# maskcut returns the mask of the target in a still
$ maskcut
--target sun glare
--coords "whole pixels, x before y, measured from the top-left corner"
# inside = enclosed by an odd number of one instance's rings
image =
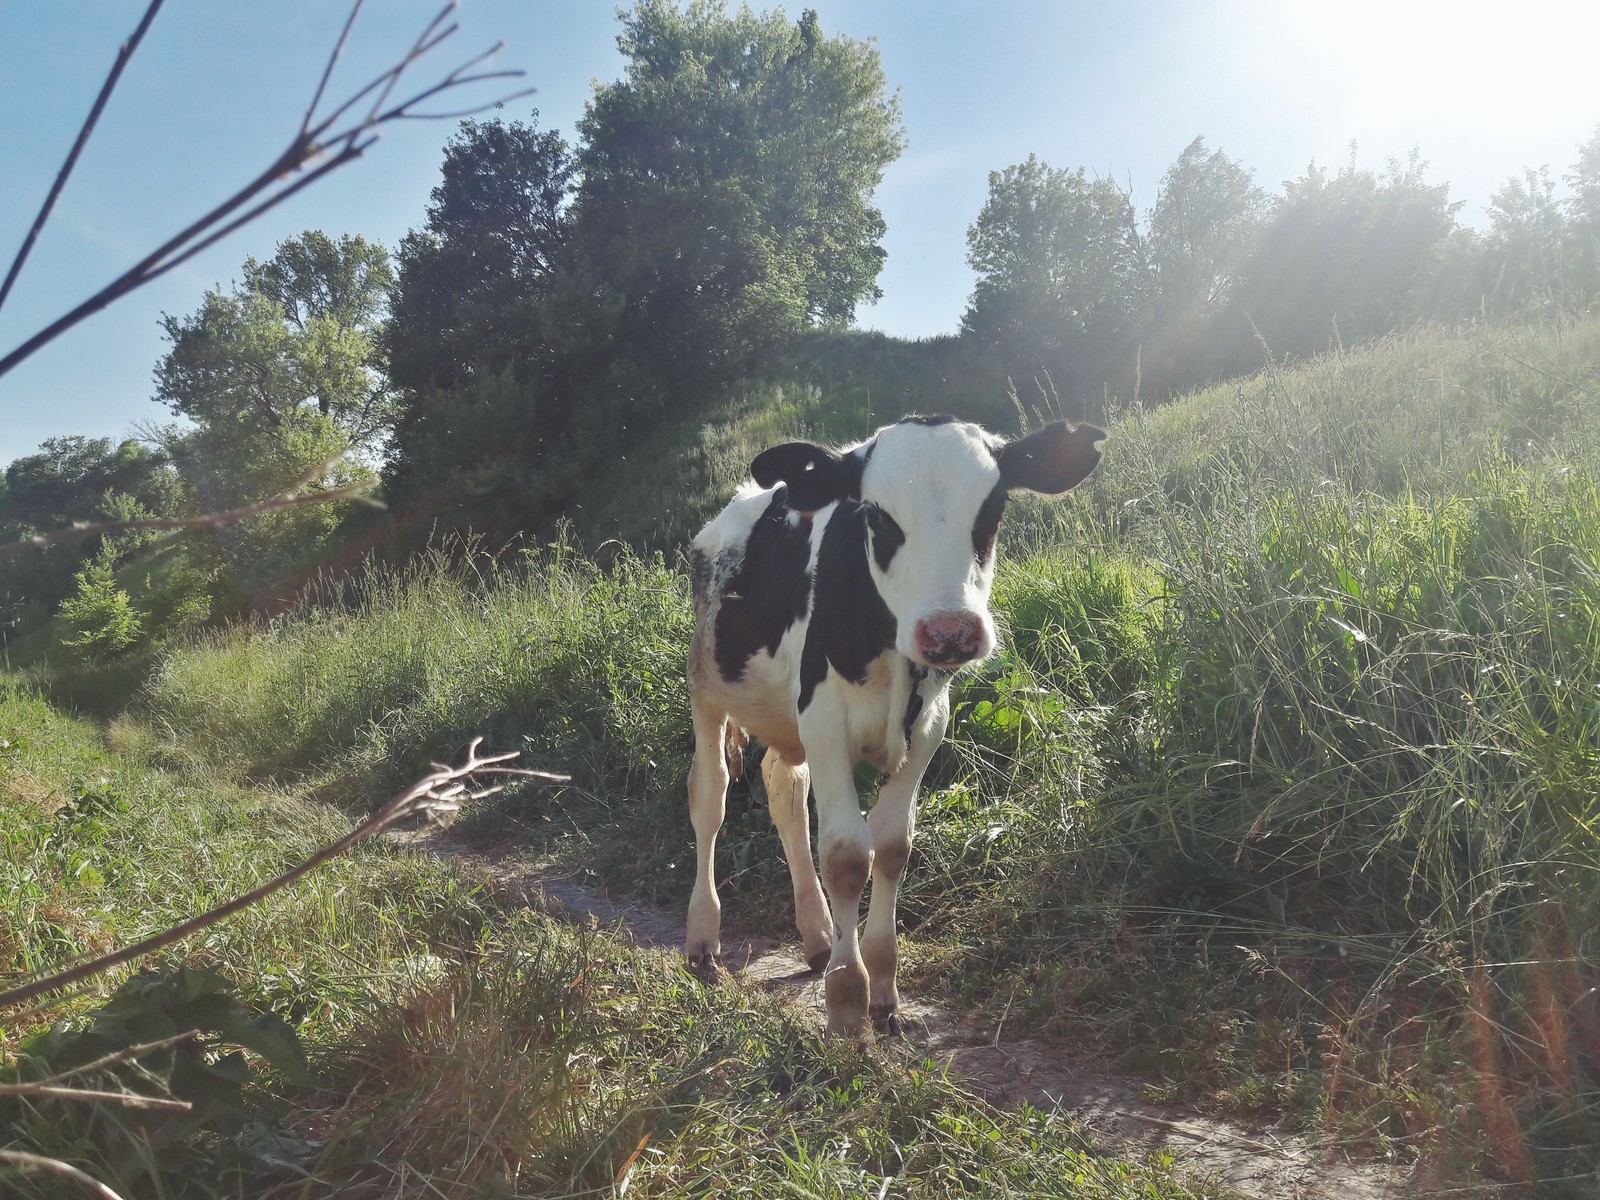
[[[1361,118],[1402,124],[1422,120],[1533,127],[1570,120],[1574,109],[1585,110],[1600,120],[1600,89],[1591,56],[1600,39],[1600,5],[1584,2],[1503,4],[1422,2],[1418,0],[1351,0],[1343,5],[1285,5],[1326,54],[1329,69],[1350,79],[1350,99]]]

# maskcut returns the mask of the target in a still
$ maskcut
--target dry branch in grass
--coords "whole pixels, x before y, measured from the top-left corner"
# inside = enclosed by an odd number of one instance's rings
[[[503,783],[474,790],[469,784],[473,777],[484,775],[519,776],[555,783],[568,781],[568,776],[502,765],[520,754],[514,751],[480,757],[478,751],[483,739],[473,738],[462,765],[451,767],[436,763],[432,772],[386,803],[355,829],[286,872],[247,893],[133,945],[1,994],[0,1010],[78,984],[101,973],[165,947],[206,928],[284,888],[326,862],[346,852],[358,842],[406,818],[419,815],[433,819],[458,810],[463,802],[482,798],[503,790]]]
[[[351,832],[274,879],[233,900],[134,945],[0,995],[0,1010],[76,984],[204,929],[282,889],[365,838],[416,814],[435,819],[458,810],[463,803],[499,792],[505,784],[473,789],[470,781],[481,775],[517,776],[564,783],[569,777],[552,773],[503,765],[520,752],[480,756],[481,736],[471,741],[462,764],[452,767],[434,763],[434,770],[385,804]],[[143,1055],[198,1036],[198,1030],[190,1030],[170,1038],[126,1048],[46,1079],[27,1083],[0,1085],[0,1096],[30,1096],[118,1105],[149,1110],[187,1111],[191,1106],[185,1101],[61,1085],[71,1077],[124,1062],[134,1062]],[[122,1200],[116,1192],[79,1169],[56,1159],[19,1151],[0,1151],[0,1168],[53,1174],[77,1183],[94,1196]]]
[[[85,1172],[62,1161],[26,1152],[10,1150],[0,1150],[0,1166],[7,1166],[15,1169],[56,1175],[79,1185],[90,1195],[107,1200],[124,1200],[118,1193]]]
[[[482,756],[481,737],[473,739],[460,766],[434,765],[434,770],[386,803],[352,831],[279,876],[245,894],[141,942],[0,995],[0,1010],[66,988],[171,944],[208,927],[282,889],[364,839],[408,817],[421,815],[433,820],[458,811],[462,803],[498,793],[505,784],[473,789],[470,781],[481,775],[520,776],[554,783],[567,781],[568,776],[503,765],[519,755],[516,751]],[[199,1030],[190,1030],[163,1040],[125,1048],[42,1080],[0,1086],[0,1096],[27,1096],[117,1105],[148,1110],[187,1111],[191,1106],[186,1101],[62,1085],[63,1081],[88,1072],[139,1059],[142,1055],[198,1036]],[[121,1200],[117,1193],[77,1168],[53,1158],[17,1151],[0,1151],[0,1168],[54,1174],[77,1183],[96,1196]]]

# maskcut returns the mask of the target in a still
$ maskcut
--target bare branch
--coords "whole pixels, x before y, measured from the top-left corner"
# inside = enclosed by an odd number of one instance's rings
[[[430,22],[405,56],[318,122],[314,114],[363,0],[356,0],[301,125],[283,153],[253,180],[75,308],[54,321],[0,359],[1,376],[51,340],[124,295],[160,277],[323,176],[361,156],[373,144],[382,125],[395,120],[436,119],[414,111],[417,105],[441,93],[493,79],[522,77],[523,71],[468,73],[489,55],[479,55],[449,72],[442,82],[426,88],[386,110],[383,106],[410,66],[459,29],[453,24],[440,28],[454,7],[453,1]],[[376,92],[367,116],[335,129],[348,112]],[[526,88],[470,110],[475,113],[530,93]],[[310,173],[289,183],[290,178],[316,162]]]
[[[177,1035],[117,1050],[91,1061],[36,1081],[35,1084],[56,1084],[64,1080],[93,1071],[131,1061],[158,1050],[165,1049],[200,1036],[200,1029],[191,1029]]]
[[[311,122],[338,60],[341,56],[351,30],[363,5],[363,0],[354,0],[349,14],[338,38],[330,53],[317,87],[307,108],[300,132],[305,135],[309,130]]]
[[[464,764],[452,767],[435,764],[435,770],[386,803],[352,831],[284,873],[245,894],[138,943],[26,985],[0,994],[0,1009],[66,988],[188,937],[256,903],[297,880],[324,863],[346,852],[359,841],[413,815],[433,816],[457,810],[463,800],[479,798],[499,791],[501,785],[472,792],[466,782],[479,775],[519,776],[554,783],[567,782],[568,776],[502,765],[519,756],[517,751],[481,756],[477,753],[484,739],[477,737],[470,743]]]
[[[40,1171],[61,1176],[83,1186],[92,1195],[105,1200],[124,1200],[118,1193],[78,1168],[62,1161],[22,1151],[0,1150],[0,1165],[9,1165],[25,1171]]]
[[[119,1104],[126,1107],[146,1110],[188,1112],[194,1107],[188,1101],[143,1096],[136,1093],[74,1088],[34,1083],[0,1085],[0,1096],[33,1096],[87,1102],[106,1102]]]
[[[163,0],[151,0],[142,19],[131,37],[120,48],[116,59],[73,145],[9,269],[4,281],[0,286],[0,307],[2,307],[51,212],[84,147],[119,80],[123,70],[137,48],[161,7]]]
[[[182,518],[156,518],[99,522],[78,522],[47,534],[40,534],[0,545],[0,556],[25,547],[40,547],[84,537],[138,530],[174,531],[197,528],[219,529],[245,519],[266,513],[346,499],[380,509],[386,507],[382,502],[365,494],[373,485],[368,481],[360,481],[338,488],[304,493],[300,490],[322,476],[343,457],[338,456],[322,464],[283,493],[272,498],[222,512]]]

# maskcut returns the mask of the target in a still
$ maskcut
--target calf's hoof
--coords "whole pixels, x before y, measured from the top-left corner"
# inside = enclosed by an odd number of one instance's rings
[[[874,1005],[868,1010],[874,1031],[883,1037],[898,1038],[903,1035],[897,1007],[886,1005]]]
[[[703,980],[712,981],[727,974],[725,961],[720,951],[704,949],[696,951],[686,951],[685,958],[690,973]]]
[[[830,1036],[864,1039],[870,1027],[868,1008],[868,978],[865,970],[860,964],[844,963],[829,970],[824,976],[826,1007],[828,1018],[827,1031]]]

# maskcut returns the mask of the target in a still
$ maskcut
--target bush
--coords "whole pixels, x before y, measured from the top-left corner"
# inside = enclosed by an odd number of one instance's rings
[[[85,659],[98,662],[113,659],[134,646],[143,635],[143,623],[128,594],[116,584],[110,556],[104,552],[76,574],[76,593],[61,603],[59,614],[66,631],[72,635],[63,639],[63,644]]]

